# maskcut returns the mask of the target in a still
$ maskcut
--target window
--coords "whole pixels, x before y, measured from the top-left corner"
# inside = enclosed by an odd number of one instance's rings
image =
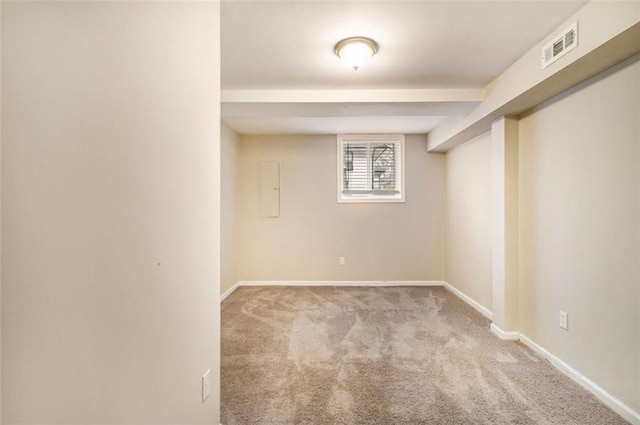
[[[338,202],[404,202],[404,135],[339,135],[337,143],[338,159]]]

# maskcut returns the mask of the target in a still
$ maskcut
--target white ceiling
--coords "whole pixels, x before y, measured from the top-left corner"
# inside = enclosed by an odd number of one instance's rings
[[[253,1],[229,0],[221,4],[222,74],[223,101],[226,93],[247,90],[335,90],[467,88],[482,88],[584,5],[586,1],[549,0],[539,1],[366,1]],[[292,107],[279,108],[272,102],[235,102],[223,103],[223,120],[240,133],[304,133],[385,132],[427,133],[448,116],[465,114],[477,104],[477,99],[458,101],[444,113],[436,108],[427,108],[429,101],[378,103],[364,114],[361,103],[346,102],[326,103],[315,109],[302,99],[306,108]],[[380,51],[356,73],[333,54],[333,45],[342,38],[356,35],[369,36],[379,43]]]

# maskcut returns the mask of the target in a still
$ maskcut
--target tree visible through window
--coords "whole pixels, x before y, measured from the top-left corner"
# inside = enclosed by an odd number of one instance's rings
[[[404,139],[403,135],[340,135],[338,139],[338,151],[339,190],[338,202],[404,202],[402,170]]]

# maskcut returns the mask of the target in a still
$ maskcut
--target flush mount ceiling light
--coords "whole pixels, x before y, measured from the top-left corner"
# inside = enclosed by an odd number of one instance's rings
[[[343,60],[347,62],[356,72],[364,62],[372,57],[379,49],[377,42],[372,39],[365,37],[349,37],[338,42],[334,48],[334,53]]]

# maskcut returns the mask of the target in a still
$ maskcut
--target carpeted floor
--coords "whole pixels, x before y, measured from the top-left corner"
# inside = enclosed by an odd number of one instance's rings
[[[241,287],[225,300],[222,306],[222,421],[223,425],[246,424],[579,424],[623,424],[627,423],[587,392],[520,343],[501,341],[489,331],[489,321],[443,288],[407,287],[370,288],[364,287]]]

